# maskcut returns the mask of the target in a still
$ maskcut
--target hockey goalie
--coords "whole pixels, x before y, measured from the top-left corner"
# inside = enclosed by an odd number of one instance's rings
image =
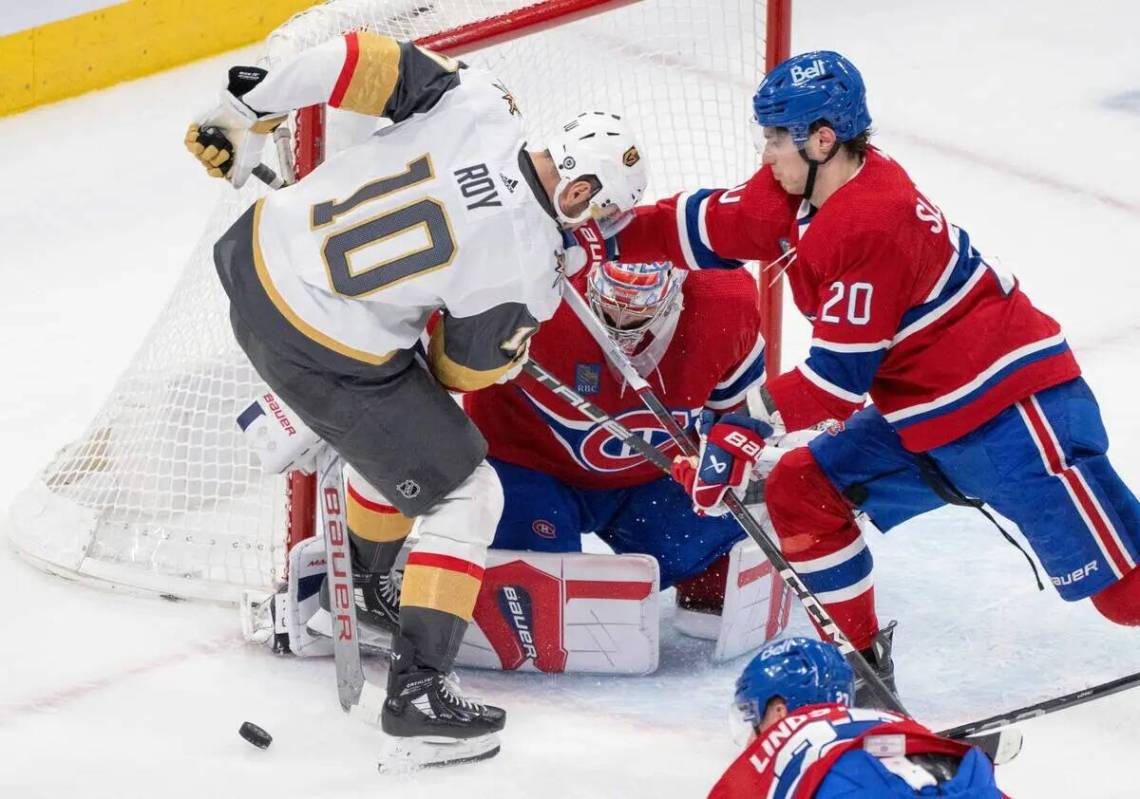
[[[684,633],[715,640],[714,659],[726,659],[751,650],[778,634],[787,623],[791,594],[732,518],[695,515],[684,491],[648,461],[524,372],[510,381],[464,395],[464,407],[488,440],[491,463],[504,487],[504,511],[497,527],[470,625],[459,649],[457,664],[506,670],[646,674],[658,667],[659,589],[677,586],[676,626]],[[599,262],[575,281],[595,312],[688,429],[703,410],[732,410],[765,375],[754,282],[743,272],[684,273],[667,263],[628,265]],[[671,456],[674,448],[667,434],[605,363],[604,354],[565,307],[531,340],[530,357]],[[322,604],[323,543],[313,538],[290,553],[289,586],[274,599],[272,618],[277,643],[300,655],[329,654],[329,616]],[[398,629],[402,557],[372,579],[373,590],[358,591],[358,612],[371,622],[364,629]],[[349,475],[346,488],[350,528],[383,534],[386,509]],[[582,553],[583,536],[593,532],[613,553]],[[251,440],[281,431],[281,423],[266,412],[262,432],[246,428]],[[367,643],[381,651],[389,646],[388,635],[372,635]],[[258,628],[247,611],[247,632]]]

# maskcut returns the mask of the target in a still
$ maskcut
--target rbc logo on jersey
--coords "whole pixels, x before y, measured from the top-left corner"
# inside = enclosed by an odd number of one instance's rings
[[[601,365],[596,363],[577,363],[575,369],[575,389],[578,394],[587,395],[597,394],[600,389]]]

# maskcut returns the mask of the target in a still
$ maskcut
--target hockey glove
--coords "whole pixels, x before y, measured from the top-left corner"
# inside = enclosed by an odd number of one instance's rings
[[[221,94],[218,106],[190,125],[185,138],[186,147],[205,167],[210,176],[227,178],[236,189],[242,186],[260,160],[266,137],[285,120],[285,114],[264,114],[256,111],[242,101],[241,97],[261,82],[267,74],[265,70],[255,67],[233,67],[229,73],[229,85]]]
[[[729,512],[723,501],[729,489],[742,497],[765,444],[765,437],[773,433],[770,425],[741,414],[729,414],[719,418],[713,411],[703,411],[699,420],[700,448],[696,464],[689,459],[679,458],[674,460],[672,473],[675,480],[686,488],[693,500],[694,511],[699,515],[719,516]]]
[[[592,267],[610,259],[606,239],[598,223],[592,219],[573,230],[565,232],[567,246],[563,259],[565,277],[571,277],[584,269],[588,271]]]

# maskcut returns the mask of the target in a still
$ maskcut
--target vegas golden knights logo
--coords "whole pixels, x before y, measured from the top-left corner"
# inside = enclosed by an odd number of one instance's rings
[[[625,166],[630,167],[634,166],[640,159],[640,156],[636,146],[632,146],[623,153],[622,160]]]

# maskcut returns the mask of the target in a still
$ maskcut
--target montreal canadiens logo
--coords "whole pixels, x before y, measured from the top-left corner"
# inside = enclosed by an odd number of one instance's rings
[[[554,524],[549,521],[542,519],[537,519],[532,522],[532,531],[539,537],[547,539],[556,539],[556,528]]]
[[[600,425],[595,427],[583,438],[578,447],[579,460],[590,469],[605,472],[620,471],[642,465],[647,462],[644,456]],[[615,417],[621,425],[632,432],[640,435],[665,454],[672,454],[676,449],[668,434],[649,410],[635,410]],[[682,412],[674,412],[674,416],[682,428],[688,428],[692,416]]]

